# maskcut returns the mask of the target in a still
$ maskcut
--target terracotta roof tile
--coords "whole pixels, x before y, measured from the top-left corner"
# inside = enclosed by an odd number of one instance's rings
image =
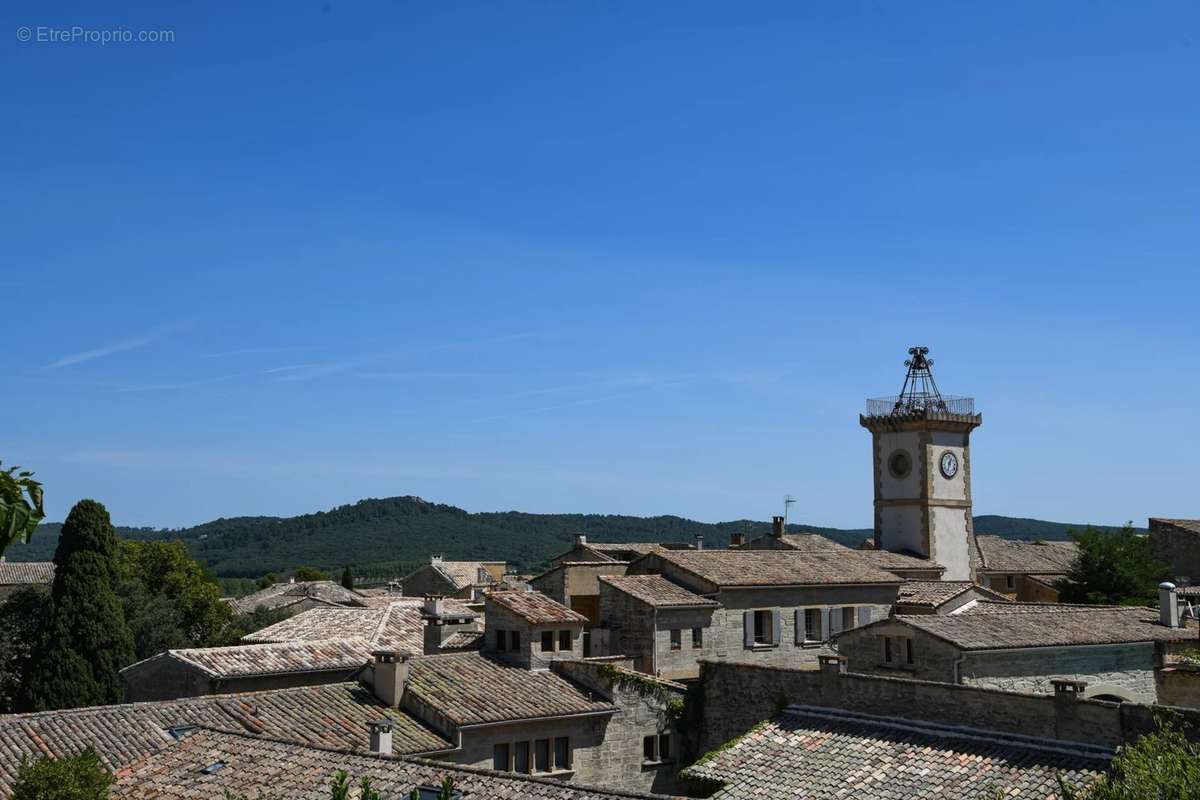
[[[529,670],[507,664],[475,652],[419,657],[411,660],[407,689],[425,703],[443,714],[456,725],[461,725],[594,712],[614,711],[615,707],[604,698],[595,696],[550,670]]]
[[[718,602],[693,593],[658,575],[635,575],[633,576],[600,576],[599,580],[632,597],[650,606],[657,607],[692,607],[705,606],[714,608],[720,606]]]
[[[229,792],[257,797],[286,797],[292,800],[328,800],[330,779],[340,769],[357,778],[367,776],[385,798],[407,798],[413,789],[423,785],[439,785],[446,776],[471,800],[602,800],[652,798],[656,796],[593,788],[551,779],[500,773],[423,759],[387,757],[308,747],[274,740],[210,730],[199,730],[121,774],[112,796],[120,800],[214,800]],[[223,767],[207,774],[204,769],[216,763]]]
[[[781,716],[752,731],[710,759],[686,769],[683,775],[724,783],[712,800],[755,800],[782,797],[816,800],[971,800],[994,796],[1046,800],[1058,796],[1060,776],[1075,788],[1095,782],[1107,768],[1113,754],[1101,748],[986,731],[976,731],[909,720],[866,715],[826,708],[791,706]]]
[[[328,639],[240,645],[227,647],[173,649],[126,667],[122,671],[131,670],[154,659],[173,659],[194,666],[210,677],[221,679],[321,671],[349,671],[365,665],[371,660],[372,645],[366,639]]]
[[[986,571],[1039,574],[1044,575],[1063,575],[1067,573],[1078,553],[1078,546],[1073,542],[1039,542],[1006,539],[1000,536],[979,534],[975,538],[979,560],[979,567]]]
[[[875,583],[899,583],[900,579],[890,573],[849,557],[856,552],[844,547],[842,553],[807,552],[788,550],[722,550],[700,551],[659,551],[657,557],[718,586],[821,585]]]
[[[983,650],[1007,648],[1105,644],[1157,641],[1179,641],[1198,638],[1195,623],[1186,628],[1170,628],[1160,625],[1158,612],[1153,609],[1134,607],[1073,607],[1015,612],[1000,603],[980,604],[997,609],[994,614],[979,610],[978,606],[967,613],[946,615],[898,615],[889,620],[905,623],[965,650]]]
[[[494,602],[533,624],[574,623],[586,623],[588,618],[537,591],[511,590],[491,591],[486,596],[486,602]]]
[[[935,608],[967,591],[973,590],[982,596],[1006,604],[1006,598],[985,588],[968,581],[929,581],[909,580],[900,585],[897,603]]]
[[[861,559],[867,563],[884,570],[911,570],[944,571],[945,567],[932,560],[908,554],[881,550],[851,550],[852,558]]]
[[[1164,523],[1184,530],[1193,533],[1200,534],[1200,520],[1190,519],[1179,519],[1151,518],[1150,522]]]
[[[12,562],[0,559],[0,585],[14,585],[47,584],[54,582],[55,566],[53,562]]]
[[[331,580],[275,584],[252,594],[232,599],[230,603],[236,614],[250,613],[259,608],[275,609],[284,607],[306,600],[314,600],[332,605],[359,606],[365,605],[362,596]]]
[[[92,745],[110,770],[118,770],[146,755],[162,751],[175,741],[169,730],[175,726],[202,725],[239,730],[329,747],[365,749],[369,746],[366,722],[386,717],[394,722],[393,752],[397,754],[431,752],[453,746],[406,714],[383,705],[370,693],[352,682],[307,687],[196,697],[169,701],[126,704],[15,715],[0,715],[0,798],[8,798],[22,757],[73,755]]]

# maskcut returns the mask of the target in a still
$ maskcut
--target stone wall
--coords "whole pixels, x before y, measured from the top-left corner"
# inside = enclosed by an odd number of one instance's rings
[[[1149,539],[1160,561],[1168,565],[1174,580],[1182,585],[1200,584],[1200,535],[1164,520],[1150,519],[1149,524]]]
[[[486,606],[485,619],[485,648],[504,660],[521,667],[531,669],[548,668],[550,663],[558,659],[577,659],[583,657],[582,623],[560,623],[549,625],[534,625],[495,602],[489,601]],[[498,630],[506,631],[506,648],[502,652],[496,649]],[[542,632],[552,633],[552,649],[547,651],[542,649]],[[571,647],[565,650],[560,647],[560,632],[570,632]],[[511,638],[514,631],[520,634],[519,647],[511,648]]]
[[[1019,652],[966,652],[959,671],[964,684],[1039,694],[1053,694],[1052,678],[1061,678],[1086,681],[1088,685],[1085,697],[1101,694],[1136,702],[1149,703],[1158,702],[1154,672],[1156,661],[1154,644],[1149,642],[1106,646],[1030,648]]]
[[[402,585],[403,596],[418,597],[434,594],[463,599],[469,599],[470,591],[469,587],[460,592],[442,573],[431,565],[425,565],[405,578]]]
[[[1173,664],[1156,672],[1157,692],[1159,702],[1168,705],[1200,709],[1200,667],[1192,665]]]
[[[1095,744],[1114,748],[1153,729],[1156,706],[1079,699],[1072,695],[1047,696],[1013,693],[987,688],[827,671],[816,671],[720,662],[705,662],[702,668],[699,717],[702,728],[702,751],[714,748],[777,714],[781,703],[795,703],[1014,733],[1037,737]],[[1174,709],[1193,736],[1200,731],[1200,710]]]

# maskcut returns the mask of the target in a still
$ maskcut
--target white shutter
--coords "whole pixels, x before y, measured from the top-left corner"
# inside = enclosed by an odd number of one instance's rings
[[[772,644],[781,645],[782,636],[781,611],[776,609],[771,611],[772,621]]]
[[[743,611],[744,645],[748,649],[754,645],[754,611]]]
[[[794,613],[794,636],[795,644],[800,645],[805,641],[804,616],[804,609],[796,609]]]
[[[858,608],[857,612],[858,626],[862,626],[868,624],[872,621],[873,609],[870,607],[863,606]]]
[[[822,624],[819,638],[822,642],[829,638],[831,627],[831,609],[827,607],[821,608],[821,618]]]

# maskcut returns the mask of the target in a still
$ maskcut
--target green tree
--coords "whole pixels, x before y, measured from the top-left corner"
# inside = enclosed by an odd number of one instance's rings
[[[1075,790],[1060,779],[1064,800],[1200,800],[1200,744],[1189,741],[1178,725],[1169,720],[1160,722],[1159,730],[1122,749],[1113,761],[1110,773],[1087,789]]]
[[[1158,584],[1169,576],[1169,568],[1158,560],[1149,539],[1135,534],[1131,523],[1116,532],[1102,532],[1090,527],[1080,533],[1073,533],[1072,537],[1079,547],[1079,555],[1066,577],[1058,586],[1061,601],[1071,603],[1138,605],[1158,605]]]
[[[0,604],[0,713],[10,713],[17,710],[17,696],[26,672],[33,645],[44,626],[49,602],[49,592],[41,586],[31,586],[16,591]]]
[[[213,646],[226,644],[233,615],[230,606],[222,600],[219,584],[193,559],[183,541],[126,541],[120,543],[120,594],[127,623],[134,636],[136,658],[146,658],[170,648]]]
[[[118,542],[106,508],[94,500],[77,502],[64,523],[55,555],[56,573],[52,588],[47,625],[33,651],[21,693],[21,705],[33,711],[120,702],[123,692],[118,670],[134,661],[134,645],[116,589],[119,579]]]
[[[342,571],[340,582],[343,588],[353,591],[355,587],[355,579],[351,568],[348,564]]]
[[[26,543],[44,516],[42,484],[32,479],[32,472],[22,470],[18,467],[11,467],[7,469],[0,469],[0,555],[15,541]]]
[[[113,777],[106,771],[94,750],[89,747],[78,755],[55,759],[43,758],[33,761],[23,761],[19,769],[16,782],[13,788],[12,800],[106,800]]]
[[[268,588],[278,582],[278,575],[273,572],[268,572],[259,579],[257,583],[258,590],[260,590]]]
[[[329,576],[320,570],[309,566],[301,566],[295,572],[294,577],[297,582],[316,581],[328,580]]]

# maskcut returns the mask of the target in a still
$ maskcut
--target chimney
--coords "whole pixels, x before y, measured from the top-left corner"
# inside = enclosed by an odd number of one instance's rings
[[[1160,624],[1167,627],[1176,628],[1180,626],[1180,619],[1178,597],[1175,584],[1169,582],[1162,582],[1159,587],[1159,600]]]
[[[845,656],[835,655],[819,655],[818,657],[820,674],[837,675],[842,674],[845,670],[847,660]]]
[[[289,584],[293,584],[297,581],[295,581],[295,576],[293,575],[294,576],[290,577],[288,582]]]
[[[730,536],[730,549],[734,549],[743,547],[746,544],[745,533],[732,533]]]
[[[439,594],[426,594],[424,597],[423,614],[427,616],[438,617],[442,616],[443,606],[443,596]]]
[[[432,555],[431,553],[430,560],[430,564],[438,564],[442,563],[443,559],[443,555]]]
[[[583,546],[587,544],[587,538],[585,534],[579,533],[575,533],[574,538],[575,546]]]
[[[479,566],[477,569],[477,574],[476,583],[483,584],[490,583],[492,580],[491,575],[485,567]]]
[[[371,752],[384,755],[392,755],[392,736],[393,722],[387,718],[367,723],[369,732],[370,748]]]
[[[699,550],[703,550],[704,544],[704,538],[703,534],[697,533],[695,536],[695,549],[699,551]]]
[[[373,686],[376,697],[385,704],[391,707],[399,707],[402,702],[410,670],[410,657],[406,654],[392,650],[374,651],[374,669]]]
[[[774,516],[772,519],[772,531],[771,535],[776,538],[781,537],[784,533],[784,517],[780,516]]]

